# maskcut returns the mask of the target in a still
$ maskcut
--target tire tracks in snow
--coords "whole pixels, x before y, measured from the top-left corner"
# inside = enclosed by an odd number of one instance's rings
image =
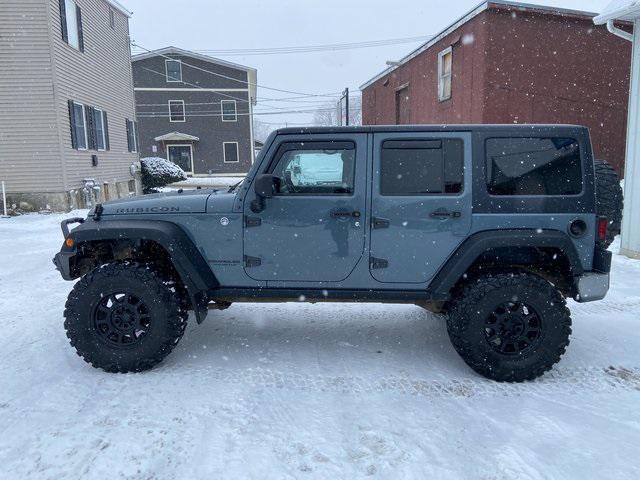
[[[572,302],[569,306],[573,318],[575,318],[577,314],[582,315],[605,315],[609,313],[625,313],[634,312],[638,310],[640,306],[640,300],[638,300],[623,302],[605,299],[598,302],[590,303],[580,303]]]
[[[640,392],[640,368],[610,367],[603,368],[594,367],[572,368],[559,368],[534,381],[518,384],[500,383],[482,379],[440,380],[417,379],[405,376],[369,377],[342,375],[314,375],[302,373],[288,372],[261,367],[233,370],[219,368],[200,370],[188,373],[191,376],[204,376],[202,380],[283,390],[336,393],[357,395],[364,394],[389,393],[430,398],[454,397],[455,398],[497,396],[514,396],[533,394],[545,395],[558,393],[575,394],[620,391]],[[150,372],[151,375],[185,375],[177,370]]]

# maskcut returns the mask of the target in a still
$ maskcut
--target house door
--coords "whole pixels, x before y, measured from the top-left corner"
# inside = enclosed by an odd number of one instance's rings
[[[167,150],[168,160],[174,163],[187,173],[194,173],[193,164],[193,150],[192,145],[168,145]]]

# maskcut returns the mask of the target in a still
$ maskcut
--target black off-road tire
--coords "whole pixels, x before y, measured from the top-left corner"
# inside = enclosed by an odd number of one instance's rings
[[[524,273],[485,275],[471,282],[461,290],[450,306],[447,323],[448,333],[455,349],[465,362],[476,372],[490,379],[503,382],[521,382],[537,378],[553,367],[560,359],[569,343],[569,337],[571,333],[571,317],[564,298],[552,284],[535,275]],[[535,331],[535,321],[530,319],[534,324],[532,332],[536,337],[534,341],[527,339],[519,344],[523,347],[529,340],[530,345],[519,352],[500,353],[498,349],[507,347],[511,337],[505,334],[508,339],[504,342],[495,337],[495,312],[505,304],[526,305],[525,312],[532,312],[538,316],[539,333]],[[503,318],[509,315],[501,314]]]
[[[596,180],[596,207],[597,215],[606,217],[609,221],[608,231],[606,241],[600,243],[607,249],[619,233],[620,235],[624,200],[623,197],[623,191],[620,185],[620,179],[616,171],[608,162],[601,160],[594,160]]]
[[[69,295],[65,307],[65,328],[71,344],[85,361],[97,368],[114,373],[140,372],[150,369],[162,361],[178,343],[186,328],[188,313],[172,282],[164,278],[149,265],[127,262],[118,262],[104,265],[93,270],[79,280]],[[129,329],[121,330],[123,316]],[[117,316],[118,320],[117,328],[112,324]],[[119,308],[126,313],[115,311]]]

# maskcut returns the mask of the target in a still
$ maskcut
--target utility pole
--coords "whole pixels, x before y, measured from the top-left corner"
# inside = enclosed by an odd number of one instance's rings
[[[346,126],[350,126],[349,113],[349,89],[348,87],[344,89],[343,95],[346,101],[346,109],[345,107],[346,113]]]
[[[342,95],[337,104],[339,116],[338,121],[339,126],[343,126],[342,115],[342,105],[343,99],[346,103],[346,120],[343,125],[349,126],[350,123],[349,118],[349,88],[347,87],[342,93]]]

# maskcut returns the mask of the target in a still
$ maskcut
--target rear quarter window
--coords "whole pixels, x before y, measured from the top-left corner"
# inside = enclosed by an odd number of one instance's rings
[[[571,138],[539,138],[492,138],[486,140],[486,166],[488,191],[491,195],[502,196],[546,196],[579,195],[583,189],[583,178],[579,142]]]

